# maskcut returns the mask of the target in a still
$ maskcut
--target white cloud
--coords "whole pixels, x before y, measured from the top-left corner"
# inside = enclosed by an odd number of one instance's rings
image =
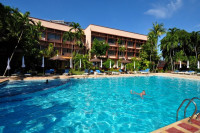
[[[155,8],[149,9],[149,10],[145,12],[145,14],[152,15],[158,18],[168,18],[172,16],[174,12],[180,8],[181,8],[182,4],[182,0],[171,0],[170,3],[164,6],[162,5],[155,5]]]

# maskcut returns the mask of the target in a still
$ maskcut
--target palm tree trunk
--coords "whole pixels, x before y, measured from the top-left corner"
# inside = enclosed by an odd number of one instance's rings
[[[16,45],[12,53],[10,59],[10,63],[16,50],[18,46],[23,34],[23,29],[22,31]],[[7,66],[4,72],[3,76],[5,76],[5,75],[7,71]]]
[[[195,45],[195,54],[196,60],[198,60],[197,51],[197,47]]]
[[[173,72],[173,62],[171,54],[171,49],[170,51],[170,54],[171,66]]]

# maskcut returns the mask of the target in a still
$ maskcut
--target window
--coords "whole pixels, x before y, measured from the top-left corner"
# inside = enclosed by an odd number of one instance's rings
[[[116,55],[116,51],[110,50],[108,51],[108,55],[115,56]]]
[[[125,45],[125,41],[123,40],[122,39],[121,44],[118,44],[122,46]]]
[[[55,36],[55,40],[60,40],[61,38],[61,36],[57,34]]]
[[[49,33],[48,34],[47,40],[60,40],[61,36],[57,34]]]
[[[46,33],[44,32],[43,31],[41,37],[44,38],[46,37]]]
[[[127,55],[129,56],[133,56],[133,52],[128,52]]]
[[[119,51],[119,56],[123,56],[123,52]]]
[[[108,41],[109,44],[111,44],[115,45],[115,39],[113,39],[109,38]]]
[[[55,40],[55,34],[49,33],[48,34],[47,40]]]
[[[141,43],[140,45],[140,43],[136,43],[136,48],[140,48]]]
[[[133,42],[129,41],[128,40],[128,45],[129,47],[133,47]]]
[[[139,57],[139,53],[136,53],[136,57]]]
[[[71,53],[71,49],[65,48],[63,48],[63,53]]]
[[[95,38],[99,41],[105,41],[105,38],[99,37],[97,37],[93,36],[92,38],[92,42],[93,42]]]

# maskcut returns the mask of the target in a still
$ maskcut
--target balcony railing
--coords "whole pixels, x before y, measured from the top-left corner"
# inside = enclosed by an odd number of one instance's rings
[[[71,57],[73,55],[70,53],[63,53],[64,56]]]

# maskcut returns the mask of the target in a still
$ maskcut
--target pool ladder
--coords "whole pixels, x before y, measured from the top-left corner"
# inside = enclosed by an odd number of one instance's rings
[[[197,111],[197,106],[195,102],[192,100],[196,99],[200,100],[200,98],[196,97],[191,98],[193,99],[184,99],[181,104],[177,110],[176,121],[178,121],[178,113],[183,104],[187,101],[189,101],[184,110],[184,119],[186,116],[186,110],[190,104],[191,103],[193,103],[195,107],[195,110],[192,115],[188,121],[190,124],[192,119],[193,118]],[[200,113],[198,113],[196,119],[197,119],[200,114]]]

